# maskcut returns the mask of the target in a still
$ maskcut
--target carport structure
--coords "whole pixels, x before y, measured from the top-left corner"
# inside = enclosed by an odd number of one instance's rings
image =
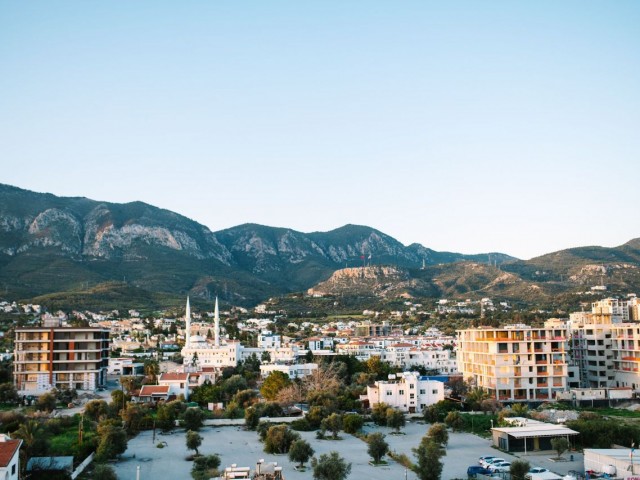
[[[569,437],[577,435],[579,433],[563,425],[553,424],[518,417],[509,419],[514,426],[510,427],[500,427],[492,428],[493,445],[502,450],[512,452],[521,452],[545,450],[553,450],[551,443],[552,438],[559,437],[566,437],[571,445]]]

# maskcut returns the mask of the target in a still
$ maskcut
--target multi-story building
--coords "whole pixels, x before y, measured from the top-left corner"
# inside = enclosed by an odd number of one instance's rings
[[[101,328],[47,326],[37,327],[17,328],[15,332],[14,371],[14,382],[19,393],[38,395],[46,392],[54,388],[84,390],[92,391],[106,383],[109,353],[109,330]]]
[[[636,296],[631,296],[629,301],[609,298],[592,303],[591,312],[580,312],[570,314],[569,326],[571,331],[571,346],[572,356],[580,369],[581,387],[592,388],[630,387],[635,390],[640,388],[640,324],[630,321],[636,318],[635,308],[637,301]]]
[[[457,350],[458,368],[465,379],[488,391],[492,397],[500,401],[545,401],[552,400],[557,392],[567,390],[568,369],[566,349],[567,341],[567,326],[563,323],[549,321],[542,327],[532,327],[524,325],[515,325],[497,328],[482,327],[458,331],[458,345]]]
[[[266,378],[272,371],[279,371],[288,375],[288,377],[292,379],[299,378],[303,378],[311,374],[318,369],[318,363],[307,363],[303,364],[292,364],[288,365],[280,364],[268,364],[259,366],[262,378]]]
[[[382,355],[381,359],[388,362],[392,365],[400,368],[407,369],[414,367],[423,367],[428,370],[442,374],[452,374],[457,373],[457,360],[451,356],[452,350],[435,347],[417,347],[409,343],[397,343],[386,347]]]
[[[358,324],[355,328],[355,335],[359,337],[373,337],[389,335],[391,331],[390,325],[388,321],[384,321],[381,323],[373,323],[370,321],[366,321]]]
[[[427,407],[444,399],[444,383],[436,380],[431,380],[426,377],[420,377],[418,373],[414,372],[406,372],[395,375],[389,375],[389,380],[385,381],[376,381],[373,386],[367,386],[367,396],[361,396],[361,400],[368,400],[370,408],[379,403],[384,403],[390,406],[409,413],[413,413],[420,412]]]

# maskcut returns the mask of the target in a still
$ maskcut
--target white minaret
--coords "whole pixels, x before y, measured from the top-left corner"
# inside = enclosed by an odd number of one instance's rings
[[[186,349],[191,347],[190,343],[191,339],[191,315],[189,297],[187,297],[186,310],[185,316],[186,326],[186,334],[185,345]]]
[[[219,347],[220,345],[220,334],[219,317],[219,313],[218,298],[216,295],[214,312],[215,330],[215,347]]]

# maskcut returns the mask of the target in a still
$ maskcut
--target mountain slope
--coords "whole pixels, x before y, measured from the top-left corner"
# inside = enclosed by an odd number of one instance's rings
[[[486,261],[489,255],[469,256],[453,253],[440,253],[416,244],[406,247],[388,235],[367,226],[347,225],[329,232],[304,233],[289,229],[247,224],[216,232],[181,215],[140,202],[117,204],[76,197],[65,198],[0,184],[0,289],[8,296],[26,298],[58,292],[91,292],[91,287],[107,282],[124,282],[133,288],[182,295],[188,293],[206,298],[216,293],[233,302],[251,303],[272,295],[306,289],[331,275],[336,269],[365,263],[386,264],[415,268],[423,264],[432,264],[476,258]],[[512,258],[505,255],[492,255],[499,263]]]
[[[640,239],[634,239],[616,248],[580,247],[552,253],[523,262],[501,253],[467,255],[451,252],[438,252],[418,244],[406,246],[375,228],[358,225],[346,225],[331,231],[306,233],[290,229],[247,224],[216,232],[181,215],[140,202],[121,204],[94,201],[86,198],[63,198],[0,184],[0,290],[6,298],[39,298],[59,305],[84,298],[127,299],[127,288],[134,302],[157,305],[163,297],[175,299],[188,294],[206,299],[217,293],[225,301],[237,304],[252,304],[272,296],[315,288],[340,295],[439,297],[494,297],[531,302],[551,301],[556,297],[583,291],[602,283],[608,286],[608,293],[620,294],[640,290]]]

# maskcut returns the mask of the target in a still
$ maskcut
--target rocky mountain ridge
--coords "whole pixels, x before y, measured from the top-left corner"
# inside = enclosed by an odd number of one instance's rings
[[[144,291],[156,294],[183,296],[187,294],[204,298],[217,294],[230,303],[253,304],[271,296],[313,288],[353,295],[372,293],[383,296],[403,295],[436,298],[444,296],[493,296],[534,301],[550,299],[603,283],[611,287],[610,292],[630,292],[640,289],[640,238],[615,248],[583,247],[556,252],[526,261],[521,261],[500,252],[475,255],[435,251],[419,244],[406,246],[382,232],[367,226],[347,225],[328,232],[305,233],[289,229],[246,224],[215,232],[200,224],[176,213],[139,202],[116,204],[75,197],[67,198],[34,192],[0,184],[0,290],[8,297],[24,299],[73,291],[76,299],[106,289],[93,287],[114,281],[121,282],[114,298],[121,298],[128,284],[141,299]]]

